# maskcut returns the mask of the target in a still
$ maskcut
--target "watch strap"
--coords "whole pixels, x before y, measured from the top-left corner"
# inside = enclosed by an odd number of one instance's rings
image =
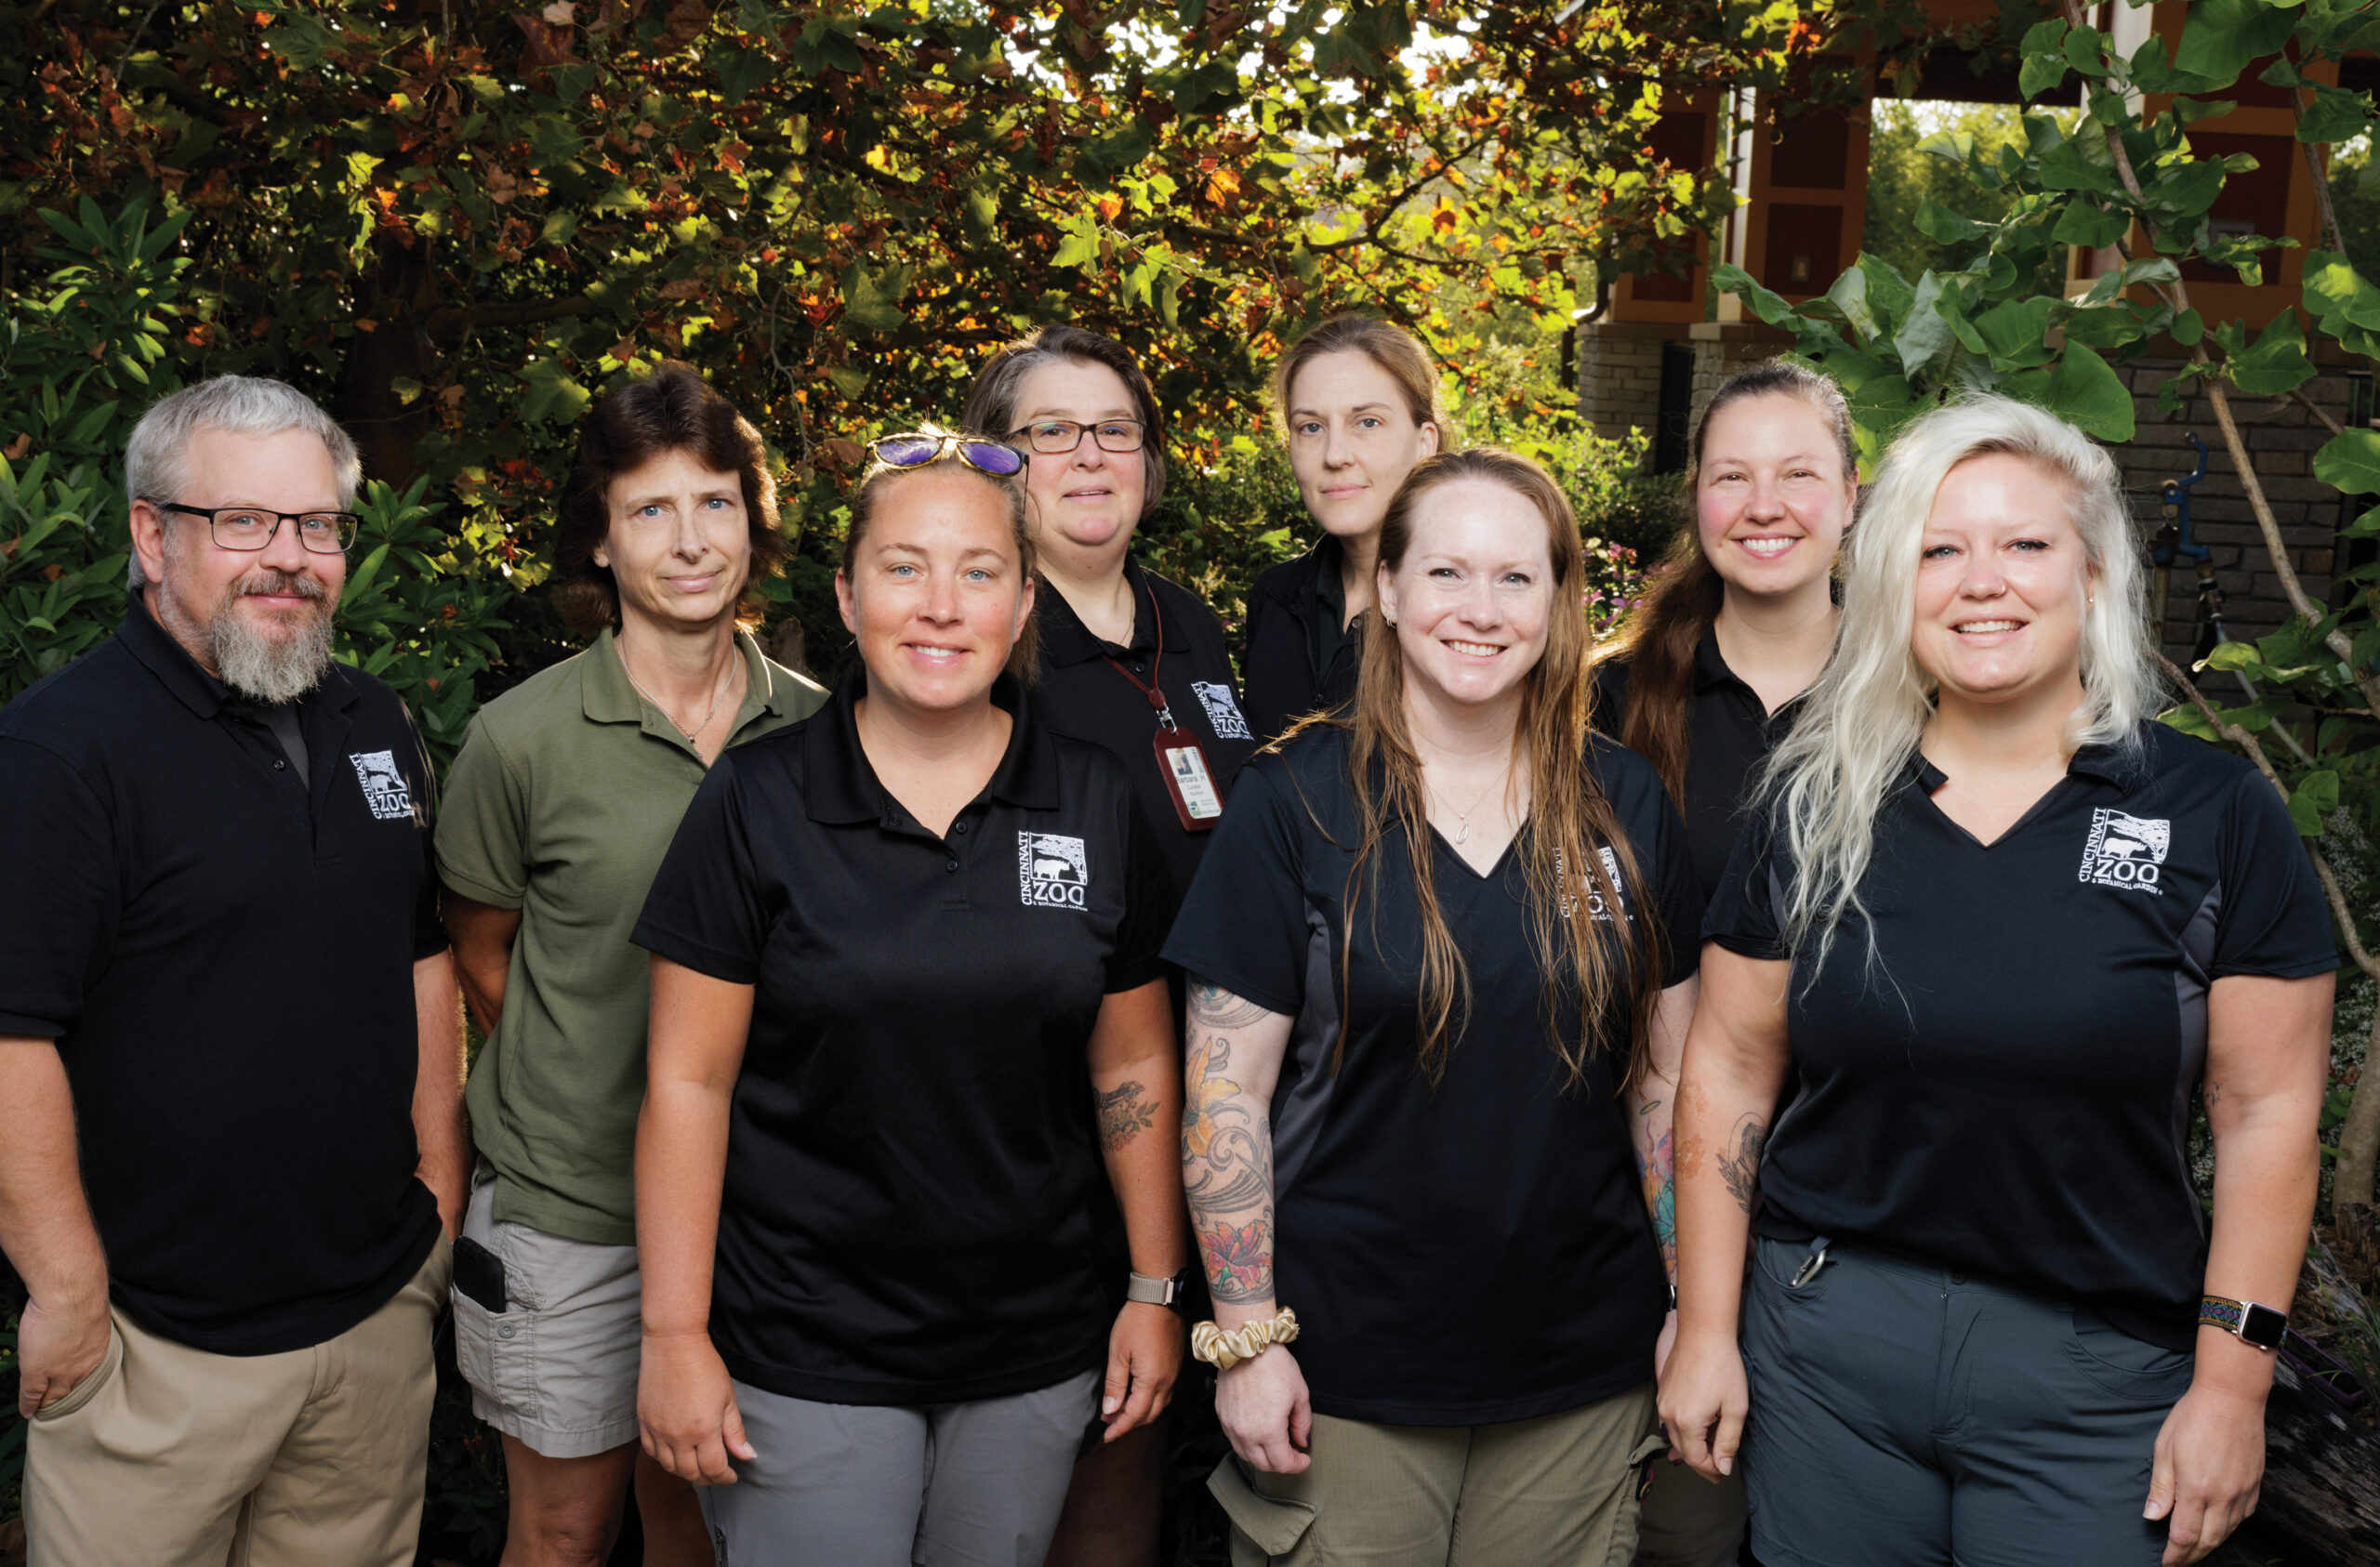
[[[1128,1275],[1127,1300],[1171,1308],[1178,1304],[1185,1287],[1183,1273],[1161,1279],[1131,1271]]]
[[[2254,1347],[2268,1350],[2279,1350],[2289,1324],[2286,1313],[2258,1303],[2238,1300],[2210,1294],[2202,1297],[2198,1314],[2198,1324],[2214,1326],[2236,1337]]]

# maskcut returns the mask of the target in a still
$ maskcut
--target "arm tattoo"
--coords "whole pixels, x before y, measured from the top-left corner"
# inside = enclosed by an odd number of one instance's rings
[[[1673,1146],[1672,1134],[1665,1134],[1655,1142],[1648,1155],[1639,1155],[1640,1182],[1657,1244],[1671,1279],[1675,1279],[1677,1256]]]
[[[1157,1105],[1136,1079],[1095,1096],[1102,1148],[1110,1153],[1125,1146],[1141,1131],[1154,1126]]]
[[[1731,1153],[1722,1152],[1717,1159],[1718,1167],[1730,1192],[1745,1213],[1752,1213],[1757,1187],[1759,1169],[1768,1128],[1766,1122],[1754,1115],[1747,1114],[1738,1121]]]
[[[1258,1303],[1273,1299],[1274,1204],[1272,1146],[1268,1115],[1230,1075],[1233,1044],[1228,1032],[1262,1021],[1265,1010],[1202,981],[1191,985],[1186,1068],[1187,1086],[1182,1138],[1185,1194],[1212,1296],[1218,1302]]]

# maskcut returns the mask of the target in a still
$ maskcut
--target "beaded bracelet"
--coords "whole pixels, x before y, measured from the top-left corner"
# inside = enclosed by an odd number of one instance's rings
[[[1299,1325],[1293,1310],[1283,1307],[1272,1319],[1251,1323],[1236,1330],[1224,1331],[1213,1321],[1201,1322],[1192,1328],[1191,1348],[1193,1357],[1225,1371],[1242,1361],[1251,1360],[1274,1344],[1292,1342],[1299,1337]]]

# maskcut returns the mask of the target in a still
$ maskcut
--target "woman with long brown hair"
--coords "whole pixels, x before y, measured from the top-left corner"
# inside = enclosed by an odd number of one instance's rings
[[[1631,1465],[1648,1431],[1657,1343],[1665,1331],[1663,1258],[1646,1215],[1667,1211],[1667,1170],[1639,1167],[1666,1139],[1666,1091],[1695,993],[1699,900],[1677,815],[1645,761],[1587,731],[1589,630],[1578,606],[1583,566],[1574,513],[1543,471],[1520,456],[1484,448],[1420,463],[1386,510],[1375,582],[1381,613],[1351,706],[1311,720],[1247,768],[1165,950],[1192,977],[1183,1147],[1189,1205],[1218,1316],[1194,1334],[1194,1352],[1219,1366],[1218,1414],[1235,1452],[1210,1482],[1235,1521],[1235,1562],[1624,1560],[1636,1527]]]
[[[1836,551],[1856,508],[1858,475],[1847,405],[1834,383],[1806,368],[1774,359],[1739,371],[1716,390],[1695,429],[1686,520],[1653,587],[1620,638],[1598,654],[1598,726],[1652,762],[1686,820],[1703,895],[1710,897],[1736,838],[1748,784],[1785,730],[1831,652],[1837,617],[1830,586]]]
[[[1416,464],[1447,445],[1448,421],[1439,402],[1436,371],[1424,346],[1407,329],[1374,318],[1351,313],[1326,320],[1292,344],[1276,367],[1272,388],[1275,411],[1302,497],[1322,534],[1311,550],[1260,575],[1249,592],[1244,669],[1248,717],[1258,741],[1270,742],[1305,714],[1338,706],[1354,692],[1359,665],[1363,623],[1372,604],[1375,562],[1386,507]]]

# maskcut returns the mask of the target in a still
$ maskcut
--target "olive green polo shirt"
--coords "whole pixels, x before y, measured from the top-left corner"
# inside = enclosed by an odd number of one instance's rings
[[[496,1172],[495,1218],[591,1244],[633,1244],[633,1142],[644,1086],[650,957],[628,941],[652,881],[707,769],[668,717],[630,684],[608,629],[585,652],[544,671],[491,703],[476,716],[446,785],[434,837],[440,878],[460,897],[521,912],[499,1024],[474,1065],[466,1092],[474,1141]],[[809,716],[827,700],[823,689],[768,660],[749,635],[738,633],[748,685],[729,737],[731,745]]]

